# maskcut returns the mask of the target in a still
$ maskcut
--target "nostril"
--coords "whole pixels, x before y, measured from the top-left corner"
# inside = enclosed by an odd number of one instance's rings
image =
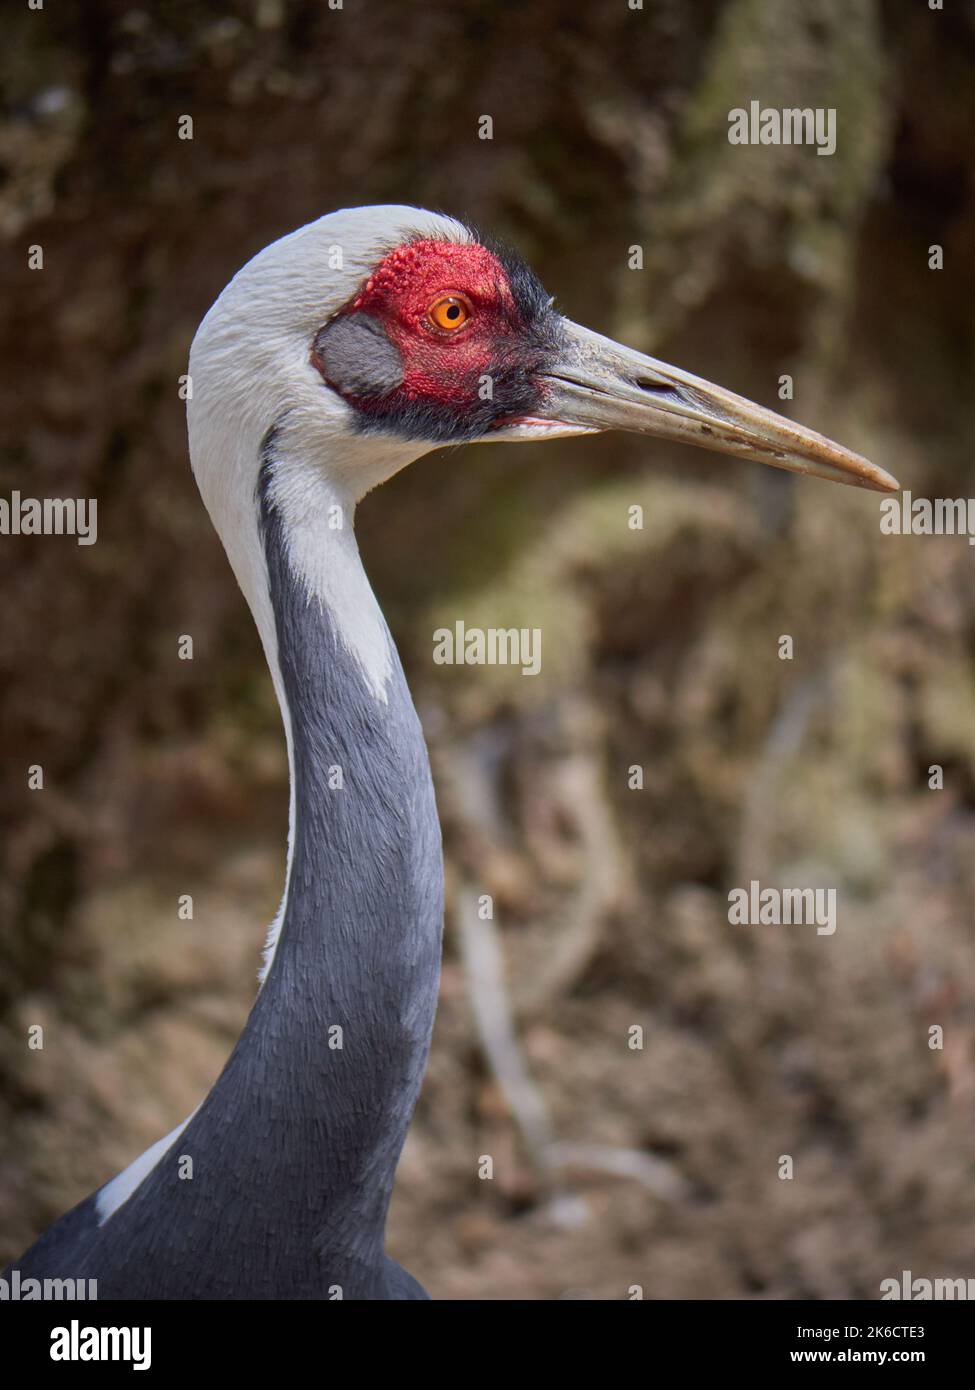
[[[683,399],[682,392],[677,388],[668,384],[658,382],[648,377],[637,377],[633,383],[642,391],[661,400],[668,400],[679,401]]]

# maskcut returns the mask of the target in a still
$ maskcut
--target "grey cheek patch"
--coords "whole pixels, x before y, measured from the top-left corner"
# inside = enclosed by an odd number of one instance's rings
[[[332,320],[315,339],[314,351],[319,369],[326,381],[344,395],[355,397],[382,396],[402,385],[403,368],[399,351],[386,335],[378,321],[363,312]]]

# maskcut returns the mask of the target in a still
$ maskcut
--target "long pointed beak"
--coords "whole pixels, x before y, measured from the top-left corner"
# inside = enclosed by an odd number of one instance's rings
[[[542,375],[543,402],[532,418],[553,434],[618,429],[680,441],[792,471],[881,492],[898,491],[899,483],[883,469],[815,432],[694,375],[637,352],[567,320],[562,320],[562,344],[557,359]],[[531,422],[526,420],[521,436],[529,437]]]

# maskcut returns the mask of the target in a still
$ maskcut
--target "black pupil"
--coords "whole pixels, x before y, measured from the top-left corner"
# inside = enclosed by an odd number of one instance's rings
[[[446,314],[447,318],[453,320],[459,317],[460,311],[459,306],[455,304],[448,307]]]

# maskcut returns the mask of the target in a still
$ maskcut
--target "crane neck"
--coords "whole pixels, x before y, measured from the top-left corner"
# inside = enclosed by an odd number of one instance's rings
[[[328,475],[268,439],[254,513],[245,511],[241,490],[210,491],[208,505],[226,520],[220,531],[262,635],[287,730],[292,777],[289,870],[276,947],[248,1020],[217,1082],[185,1126],[171,1136],[101,1194],[96,1239],[85,1258],[108,1297],[289,1299],[418,1297],[420,1287],[384,1253],[384,1230],[395,1170],[425,1069],[438,990],[443,900],[440,833],[425,744],[397,654],[361,565],[352,529],[353,511]],[[192,1182],[184,1181],[183,1160],[192,1160]]]
[[[336,490],[306,466],[299,492],[296,471],[274,453],[272,440],[259,485],[260,524],[275,628],[278,690],[288,732],[292,779],[292,817],[288,880],[278,938],[262,988],[233,1055],[196,1122],[231,1106],[239,1149],[242,1132],[273,1133],[277,1153],[265,1198],[279,1221],[315,1219],[317,1244],[340,1268],[347,1253],[358,1267],[373,1267],[380,1254],[394,1173],[425,1070],[438,992],[443,904],[443,876],[440,833],[425,743],[397,653],[361,565],[349,516],[336,526]],[[288,1173],[287,1192],[280,1190],[280,1172]]]

